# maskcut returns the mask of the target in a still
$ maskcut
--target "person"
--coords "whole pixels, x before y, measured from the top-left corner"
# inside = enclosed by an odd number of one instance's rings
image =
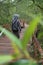
[[[12,22],[12,30],[14,34],[15,34],[17,38],[21,38],[20,37],[19,33],[21,32],[21,27],[20,23],[18,19],[19,19],[19,15],[17,14],[15,14],[13,19]]]

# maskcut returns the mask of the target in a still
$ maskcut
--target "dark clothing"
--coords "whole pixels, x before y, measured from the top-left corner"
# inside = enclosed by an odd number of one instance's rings
[[[15,17],[12,21],[12,30],[16,30],[20,32],[21,31],[21,27],[20,23],[17,19],[17,17],[15,20]]]
[[[17,25],[19,33],[21,30],[21,26],[18,20]]]
[[[19,36],[19,32],[14,30],[13,31],[13,32],[17,38],[21,37]]]
[[[21,26],[19,20],[18,22],[18,18],[15,17],[12,21],[12,30],[15,35],[19,38],[20,36],[19,37],[19,33],[21,30]]]

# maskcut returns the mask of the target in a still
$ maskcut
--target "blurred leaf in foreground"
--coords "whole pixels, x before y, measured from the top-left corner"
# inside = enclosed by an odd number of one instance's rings
[[[0,64],[3,64],[11,61],[13,58],[11,55],[0,55]]]
[[[36,17],[35,18],[30,24],[30,25],[26,30],[24,34],[24,36],[22,40],[22,43],[23,49],[26,49],[26,47],[28,43],[30,40],[30,39],[32,36],[33,35],[38,23],[40,22],[40,18],[42,17],[38,16]]]

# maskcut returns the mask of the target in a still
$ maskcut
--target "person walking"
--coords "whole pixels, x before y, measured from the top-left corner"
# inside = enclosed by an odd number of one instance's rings
[[[12,22],[12,30],[14,34],[15,34],[17,38],[21,38],[20,37],[19,33],[21,32],[21,28],[20,21],[17,19],[19,19],[19,15],[17,14],[15,14],[13,19]]]

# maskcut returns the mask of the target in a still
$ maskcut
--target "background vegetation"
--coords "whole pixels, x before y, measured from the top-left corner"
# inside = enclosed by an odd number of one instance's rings
[[[37,15],[41,15],[41,19],[39,25],[38,24],[39,33],[37,38],[40,43],[40,44],[43,50],[43,0],[0,0],[0,25],[2,25],[2,26],[7,28],[7,29],[11,30],[10,27],[11,29],[11,25],[12,19],[15,13],[16,13],[20,15],[20,19],[25,20],[23,21],[27,21],[25,22],[30,24],[30,21],[31,23],[34,17],[35,19]],[[33,46],[31,50],[33,49],[34,52]],[[25,43],[27,42],[26,40],[26,42],[22,41]],[[24,36],[24,39],[23,40],[26,38]],[[28,37],[28,36],[27,35],[27,37]]]

